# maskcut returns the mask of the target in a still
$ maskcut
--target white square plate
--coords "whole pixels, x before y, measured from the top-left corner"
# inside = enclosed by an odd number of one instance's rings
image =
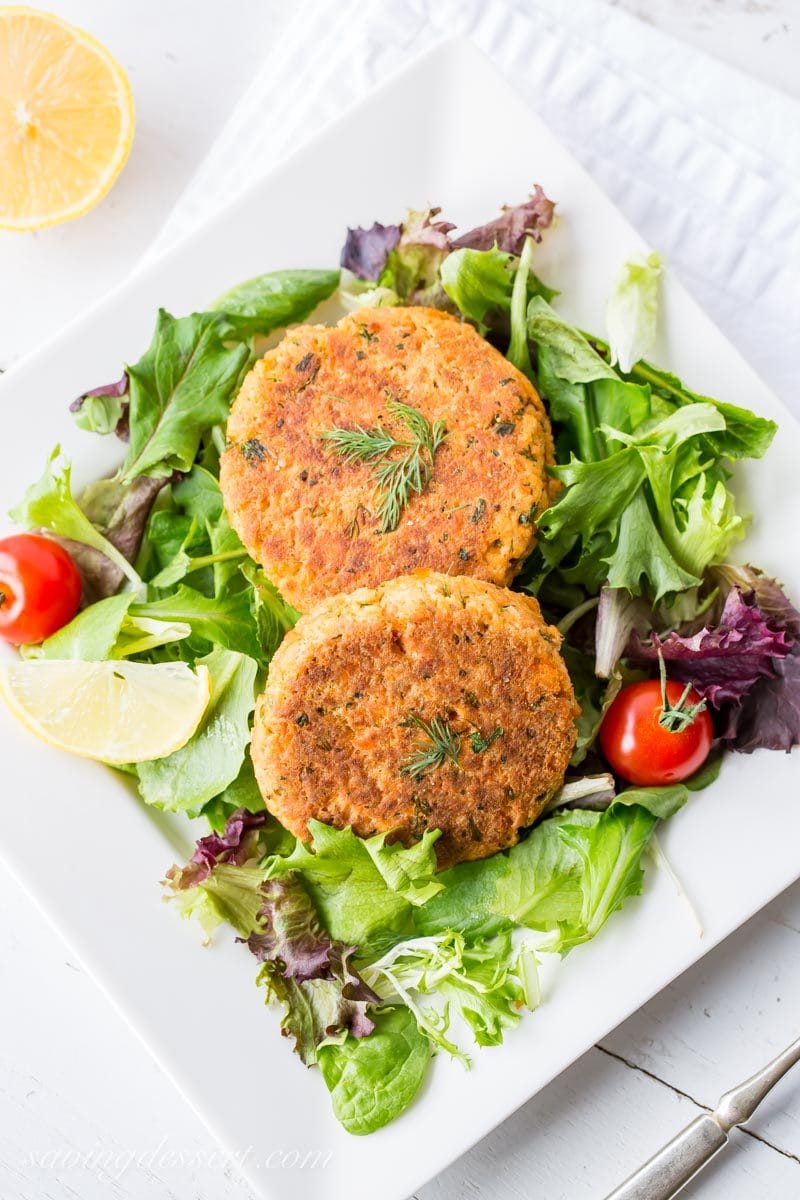
[[[764,753],[730,758],[715,786],[696,796],[662,833],[666,850],[703,920],[703,940],[664,876],[651,871],[642,900],[630,904],[593,943],[574,952],[559,969],[540,1011],[527,1016],[499,1049],[479,1051],[469,1074],[443,1057],[436,1061],[423,1094],[400,1120],[368,1138],[349,1137],[334,1120],[322,1080],[296,1060],[253,983],[252,959],[226,937],[204,951],[197,930],[162,903],[158,881],[171,862],[191,851],[186,828],[144,808],[115,775],[101,766],[64,756],[27,736],[3,710],[0,715],[3,774],[3,850],[6,860],[215,1134],[239,1157],[252,1184],[263,1197],[338,1200],[401,1200],[467,1148],[800,874],[800,811],[796,757]],[[0,508],[4,513],[40,473],[51,446],[62,441],[82,483],[114,465],[114,447],[75,429],[66,407],[73,396],[109,377],[146,347],[159,304],[179,314],[202,308],[233,283],[268,269],[335,264],[347,225],[396,220],[407,207],[435,203],[464,228],[494,215],[500,203],[519,201],[537,180],[558,203],[562,221],[537,254],[537,270],[561,289],[563,310],[584,327],[602,329],[606,293],[623,260],[643,249],[641,240],[578,165],[469,44],[454,42],[442,46],[333,127],[190,240],[123,286],[53,342],[0,381],[2,420]],[[743,555],[783,579],[794,598],[800,597],[800,559],[796,556],[800,429],[685,292],[669,277],[665,285],[663,334],[655,359],[687,378],[693,387],[776,418],[782,427],[766,461],[741,472],[739,495],[756,516]],[[276,1152],[329,1158],[325,1169],[276,1170]]]

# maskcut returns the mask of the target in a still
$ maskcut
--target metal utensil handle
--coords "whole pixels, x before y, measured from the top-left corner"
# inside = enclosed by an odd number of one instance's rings
[[[721,1098],[716,1108],[715,1115],[723,1129],[728,1130],[750,1119],[762,1101],[779,1080],[793,1067],[800,1062],[800,1037],[765,1066],[743,1083],[725,1093]]]
[[[685,1186],[727,1142],[728,1135],[711,1115],[705,1114],[697,1118],[608,1196],[605,1200],[669,1200]]]

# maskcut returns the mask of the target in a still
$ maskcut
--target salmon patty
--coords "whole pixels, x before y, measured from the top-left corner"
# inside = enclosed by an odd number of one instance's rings
[[[535,516],[549,503],[547,466],[553,462],[552,433],[542,402],[531,383],[469,325],[447,314],[419,307],[362,309],[332,326],[296,326],[251,369],[233,406],[227,429],[228,445],[221,462],[221,485],[229,517],[245,546],[292,605],[304,612],[326,596],[376,584],[423,567],[508,584],[535,543]],[[375,479],[382,467],[396,472],[416,437],[403,404],[420,413],[432,439],[420,452],[420,472],[397,511],[388,514],[384,503],[387,487]],[[341,434],[372,434],[377,454],[368,461],[345,454]]]
[[[543,621],[537,601],[480,580],[422,571],[382,585],[328,598],[297,622],[273,658],[265,691],[257,705],[251,753],[257,779],[268,810],[297,837],[307,839],[309,818],[353,831],[362,838],[384,830],[408,844],[431,828],[443,831],[436,848],[439,866],[485,857],[516,843],[521,829],[533,823],[561,783],[574,747],[577,708],[568,673],[559,652],[560,634]]]

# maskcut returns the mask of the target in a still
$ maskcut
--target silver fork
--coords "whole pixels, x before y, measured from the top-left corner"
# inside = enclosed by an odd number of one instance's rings
[[[730,1130],[748,1121],[769,1092],[786,1073],[800,1061],[800,1037],[768,1064],[746,1081],[723,1095],[714,1112],[698,1117],[609,1195],[605,1200],[669,1200],[680,1192],[728,1142]]]

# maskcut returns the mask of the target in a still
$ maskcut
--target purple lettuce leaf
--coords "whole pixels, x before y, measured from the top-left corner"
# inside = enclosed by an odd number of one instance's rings
[[[315,978],[325,977],[331,967],[332,941],[324,929],[307,895],[298,891],[297,880],[286,877],[265,880],[261,888],[264,904],[261,911],[263,926],[261,931],[250,935],[246,940],[251,951],[260,962],[280,960],[282,976],[292,978],[299,983]],[[284,886],[288,880],[292,886]]]
[[[726,598],[732,588],[737,587],[744,593],[752,592],[756,603],[766,618],[776,628],[785,630],[795,640],[800,640],[800,612],[794,607],[777,581],[765,574],[760,570],[749,565],[742,566],[730,564],[723,564],[712,568],[712,576],[719,585],[722,596]]]
[[[743,593],[739,586],[733,586],[728,593],[717,625],[708,625],[688,637],[673,631],[662,639],[655,632],[645,644],[635,632],[627,649],[627,656],[635,662],[654,663],[663,656],[670,678],[692,684],[698,693],[719,709],[727,703],[740,703],[760,678],[774,678],[776,661],[785,658],[792,648],[792,641],[784,629],[774,628],[756,602],[753,592]]]
[[[343,1039],[349,1033],[358,1038],[369,1035],[375,1027],[367,1008],[380,1005],[380,998],[367,986],[351,962],[356,949],[331,936],[322,925],[315,905],[303,883],[299,872],[292,870],[278,877],[268,877],[270,860],[262,862],[271,820],[266,812],[251,814],[241,809],[230,817],[222,834],[213,833],[201,838],[188,865],[171,867],[163,882],[184,913],[196,916],[209,934],[222,922],[230,923],[261,965],[257,980],[265,986],[269,997],[283,1005],[282,1032],[294,1040],[295,1050],[307,1065],[314,1064],[318,1047],[329,1039]]]
[[[318,1047],[330,1040],[342,1040],[349,1032],[355,1038],[364,1038],[373,1032],[376,1023],[367,1014],[367,1007],[381,1004],[380,998],[368,987],[349,963],[349,950],[345,956],[334,955],[329,972],[324,976],[298,983],[295,979],[284,977],[265,962],[258,978],[274,998],[283,1003],[285,1011],[281,1024],[282,1035],[292,1038],[295,1051],[307,1066],[316,1063]]]
[[[164,486],[172,481],[168,478],[152,478],[142,476],[126,487],[114,479],[101,480],[87,488],[80,498],[80,506],[84,513],[107,539],[132,564],[139,552],[150,512],[157,496]],[[116,594],[123,581],[124,577],[122,570],[101,552],[94,548],[65,538],[56,538],[74,558],[82,579],[84,604]]]
[[[89,390],[78,397],[70,404],[69,411],[76,415],[77,423],[83,428],[103,434],[113,431],[123,441],[129,440],[129,377],[125,371],[119,380],[108,384],[101,385]],[[85,402],[93,400],[105,401],[105,403],[89,405]]]
[[[776,661],[774,677],[759,680],[740,705],[732,705],[726,711],[726,721],[720,737],[731,749],[743,753],[750,753],[760,748],[790,752],[793,747],[800,744],[800,641],[786,658]]]
[[[314,905],[297,872],[261,882],[260,893],[263,902],[259,912],[259,927],[245,941],[262,966],[259,978],[273,997],[283,1003],[285,1010],[281,1028],[284,1035],[294,1038],[295,1050],[308,1066],[315,1062],[317,1049],[326,1040],[351,1033],[356,1038],[367,1036],[375,1027],[367,1012],[367,1007],[380,1004],[380,999],[364,982],[350,961],[354,949],[330,937],[321,924]]]
[[[267,821],[267,811],[251,813],[244,809],[240,809],[231,814],[222,833],[211,833],[199,839],[189,863],[183,869],[174,865],[166,875],[173,889],[182,890],[198,885],[208,878],[215,866],[223,862],[238,865],[259,857],[258,834]]]
[[[384,269],[389,254],[398,244],[401,234],[401,227],[397,225],[384,225],[376,222],[368,229],[358,227],[348,229],[340,260],[341,266],[351,271],[359,278],[366,281],[376,281]]]
[[[683,638],[674,632],[662,640],[655,635],[646,646],[635,637],[627,649],[632,658],[652,662],[661,647],[671,677],[690,682],[719,709],[718,733],[722,744],[737,752],[748,753],[760,748],[788,751],[800,743],[800,614],[777,582],[752,566],[723,565],[712,568],[711,579],[720,589],[715,622]]]
[[[403,303],[440,308],[452,307],[439,278],[440,265],[453,249],[449,235],[454,226],[450,222],[435,220],[441,209],[435,207],[424,210],[409,210],[401,227],[401,237],[388,257],[379,283],[394,290]]]
[[[542,232],[552,224],[555,206],[547,197],[541,187],[537,184],[528,200],[516,206],[504,206],[499,217],[464,234],[452,241],[452,247],[488,250],[496,246],[500,250],[517,255],[521,254],[526,237],[531,235],[537,243],[542,241]]]
[[[772,626],[785,632],[793,642],[790,654],[774,662],[774,675],[758,681],[739,706],[730,706],[725,714],[726,720],[720,737],[733,750],[747,754],[759,748],[789,752],[793,746],[800,744],[800,613],[792,604],[779,584],[759,570],[750,566],[739,567],[727,564],[713,569],[722,591],[736,587],[749,589]]]

